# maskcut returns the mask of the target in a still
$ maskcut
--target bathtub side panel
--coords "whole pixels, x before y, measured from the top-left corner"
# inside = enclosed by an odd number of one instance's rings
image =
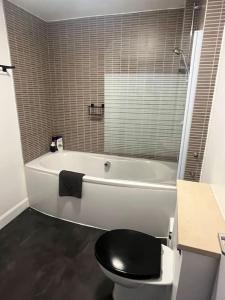
[[[88,183],[85,184],[83,201],[85,222],[91,222],[92,225],[108,229],[128,228],[145,232],[157,236],[167,236],[168,232],[169,218],[174,216],[176,193],[173,191],[166,191],[162,190],[158,191],[147,189],[124,187],[101,185]]]
[[[127,228],[142,231],[157,236],[166,237],[168,233],[169,218],[174,216],[176,201],[176,191],[163,189],[157,190],[152,190],[148,188],[139,188],[112,186],[101,184],[83,182],[83,194],[81,199],[70,197],[58,197],[58,176],[53,174],[49,174],[26,168],[28,191],[30,206],[44,213],[60,218],[75,222],[110,230],[120,228]]]
[[[28,195],[30,207],[34,208],[43,212],[47,214],[51,214],[55,216],[57,209],[57,204],[58,182],[58,175],[50,174],[42,172],[25,167],[25,171],[27,184]]]

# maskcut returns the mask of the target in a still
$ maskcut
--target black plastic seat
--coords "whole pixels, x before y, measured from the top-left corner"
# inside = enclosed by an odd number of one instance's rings
[[[122,230],[114,230],[107,232],[100,237],[96,243],[95,248],[95,255],[98,261],[106,270],[123,277],[137,280],[159,278],[161,273],[161,240],[154,237],[137,231],[121,229]]]

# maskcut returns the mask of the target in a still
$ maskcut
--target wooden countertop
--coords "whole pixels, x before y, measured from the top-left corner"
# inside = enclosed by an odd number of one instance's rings
[[[177,201],[178,234],[178,249],[189,251],[213,257],[219,257],[221,253],[218,237],[218,233],[225,233],[225,223],[215,198],[211,189],[210,185],[202,183],[197,183],[179,180],[177,181],[177,196],[178,202]]]

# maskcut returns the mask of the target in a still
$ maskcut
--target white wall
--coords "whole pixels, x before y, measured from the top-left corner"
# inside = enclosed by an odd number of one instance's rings
[[[225,29],[224,31],[223,40],[220,59],[218,72],[211,116],[210,121],[209,130],[207,140],[206,149],[201,177],[201,181],[211,184],[215,196],[218,202],[225,219]],[[218,272],[218,276],[214,290],[213,300],[225,300],[225,288],[224,284],[225,280],[225,255],[222,255],[220,264]]]
[[[201,181],[206,182],[211,184],[215,195],[218,201],[222,211],[225,219],[225,30],[224,32],[223,42],[222,46],[218,72],[217,77],[216,86],[212,110],[207,141],[205,154],[201,178]]]
[[[26,188],[23,162],[19,129],[15,98],[12,74],[8,75],[0,71],[0,150],[0,229],[19,213],[28,205]],[[4,16],[2,0],[0,0],[0,64],[11,64],[7,36],[6,26]]]

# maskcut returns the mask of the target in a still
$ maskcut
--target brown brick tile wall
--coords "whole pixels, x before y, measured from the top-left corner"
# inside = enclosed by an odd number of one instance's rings
[[[5,0],[5,9],[12,60],[16,67],[14,75],[18,110],[24,157],[25,162],[29,161],[48,151],[49,147],[50,137],[55,134],[63,134],[65,143],[65,148],[69,150],[104,152],[104,121],[90,119],[87,112],[87,106],[93,103],[100,105],[104,102],[104,73],[134,73],[152,72],[177,73],[180,65],[179,57],[173,56],[172,49],[176,46],[181,47],[183,16],[183,9],[159,11],[113,16],[98,17],[47,23],[33,16]]]
[[[27,162],[45,153],[49,150],[49,143],[52,132],[52,118],[49,93],[48,57],[47,24],[43,21],[26,12],[7,1],[4,2],[5,11],[12,62],[16,67],[14,74],[14,79],[17,105],[20,128],[24,160]]]
[[[199,181],[200,177],[206,141],[208,130],[208,126],[213,98],[216,78],[218,65],[225,19],[225,0],[208,0],[206,4],[206,14],[204,26],[204,32],[203,43],[197,87],[194,109],[192,123],[186,168],[185,179],[190,180]],[[198,153],[198,158],[194,158],[194,153]]]
[[[64,135],[66,149],[93,152],[104,152],[104,125],[103,121],[90,120],[87,111],[88,105],[93,103],[98,105],[104,103],[104,73],[111,73],[161,73],[177,73],[179,68],[179,57],[175,56],[172,51],[175,46],[181,47],[183,16],[183,9],[156,11],[115,16],[95,17],[75,20],[71,20],[49,23],[48,30],[51,97],[54,119],[54,133]]]
[[[103,104],[104,88],[104,72],[141,72],[145,71],[176,72],[179,67],[179,63],[170,52],[172,46],[181,45],[182,10],[162,11],[125,15],[56,22],[48,24],[6,1],[4,1],[12,61],[16,66],[14,73],[15,86],[24,158],[26,162],[31,160],[48,151],[50,138],[52,134],[62,133],[65,138],[66,149],[99,152],[103,151],[103,139],[104,125],[102,121],[90,120],[87,114],[87,105],[91,103]],[[185,178],[189,180],[199,180],[204,152],[218,63],[223,29],[225,18],[225,0],[202,0],[199,16],[199,27],[205,29],[204,38],[190,140]],[[188,0],[185,21],[190,27],[191,8],[192,2]],[[182,47],[187,50],[188,44],[187,31],[184,27],[184,38]],[[146,52],[147,46],[157,35],[158,41],[156,48],[150,47]],[[199,154],[199,158],[194,158],[195,151]]]

